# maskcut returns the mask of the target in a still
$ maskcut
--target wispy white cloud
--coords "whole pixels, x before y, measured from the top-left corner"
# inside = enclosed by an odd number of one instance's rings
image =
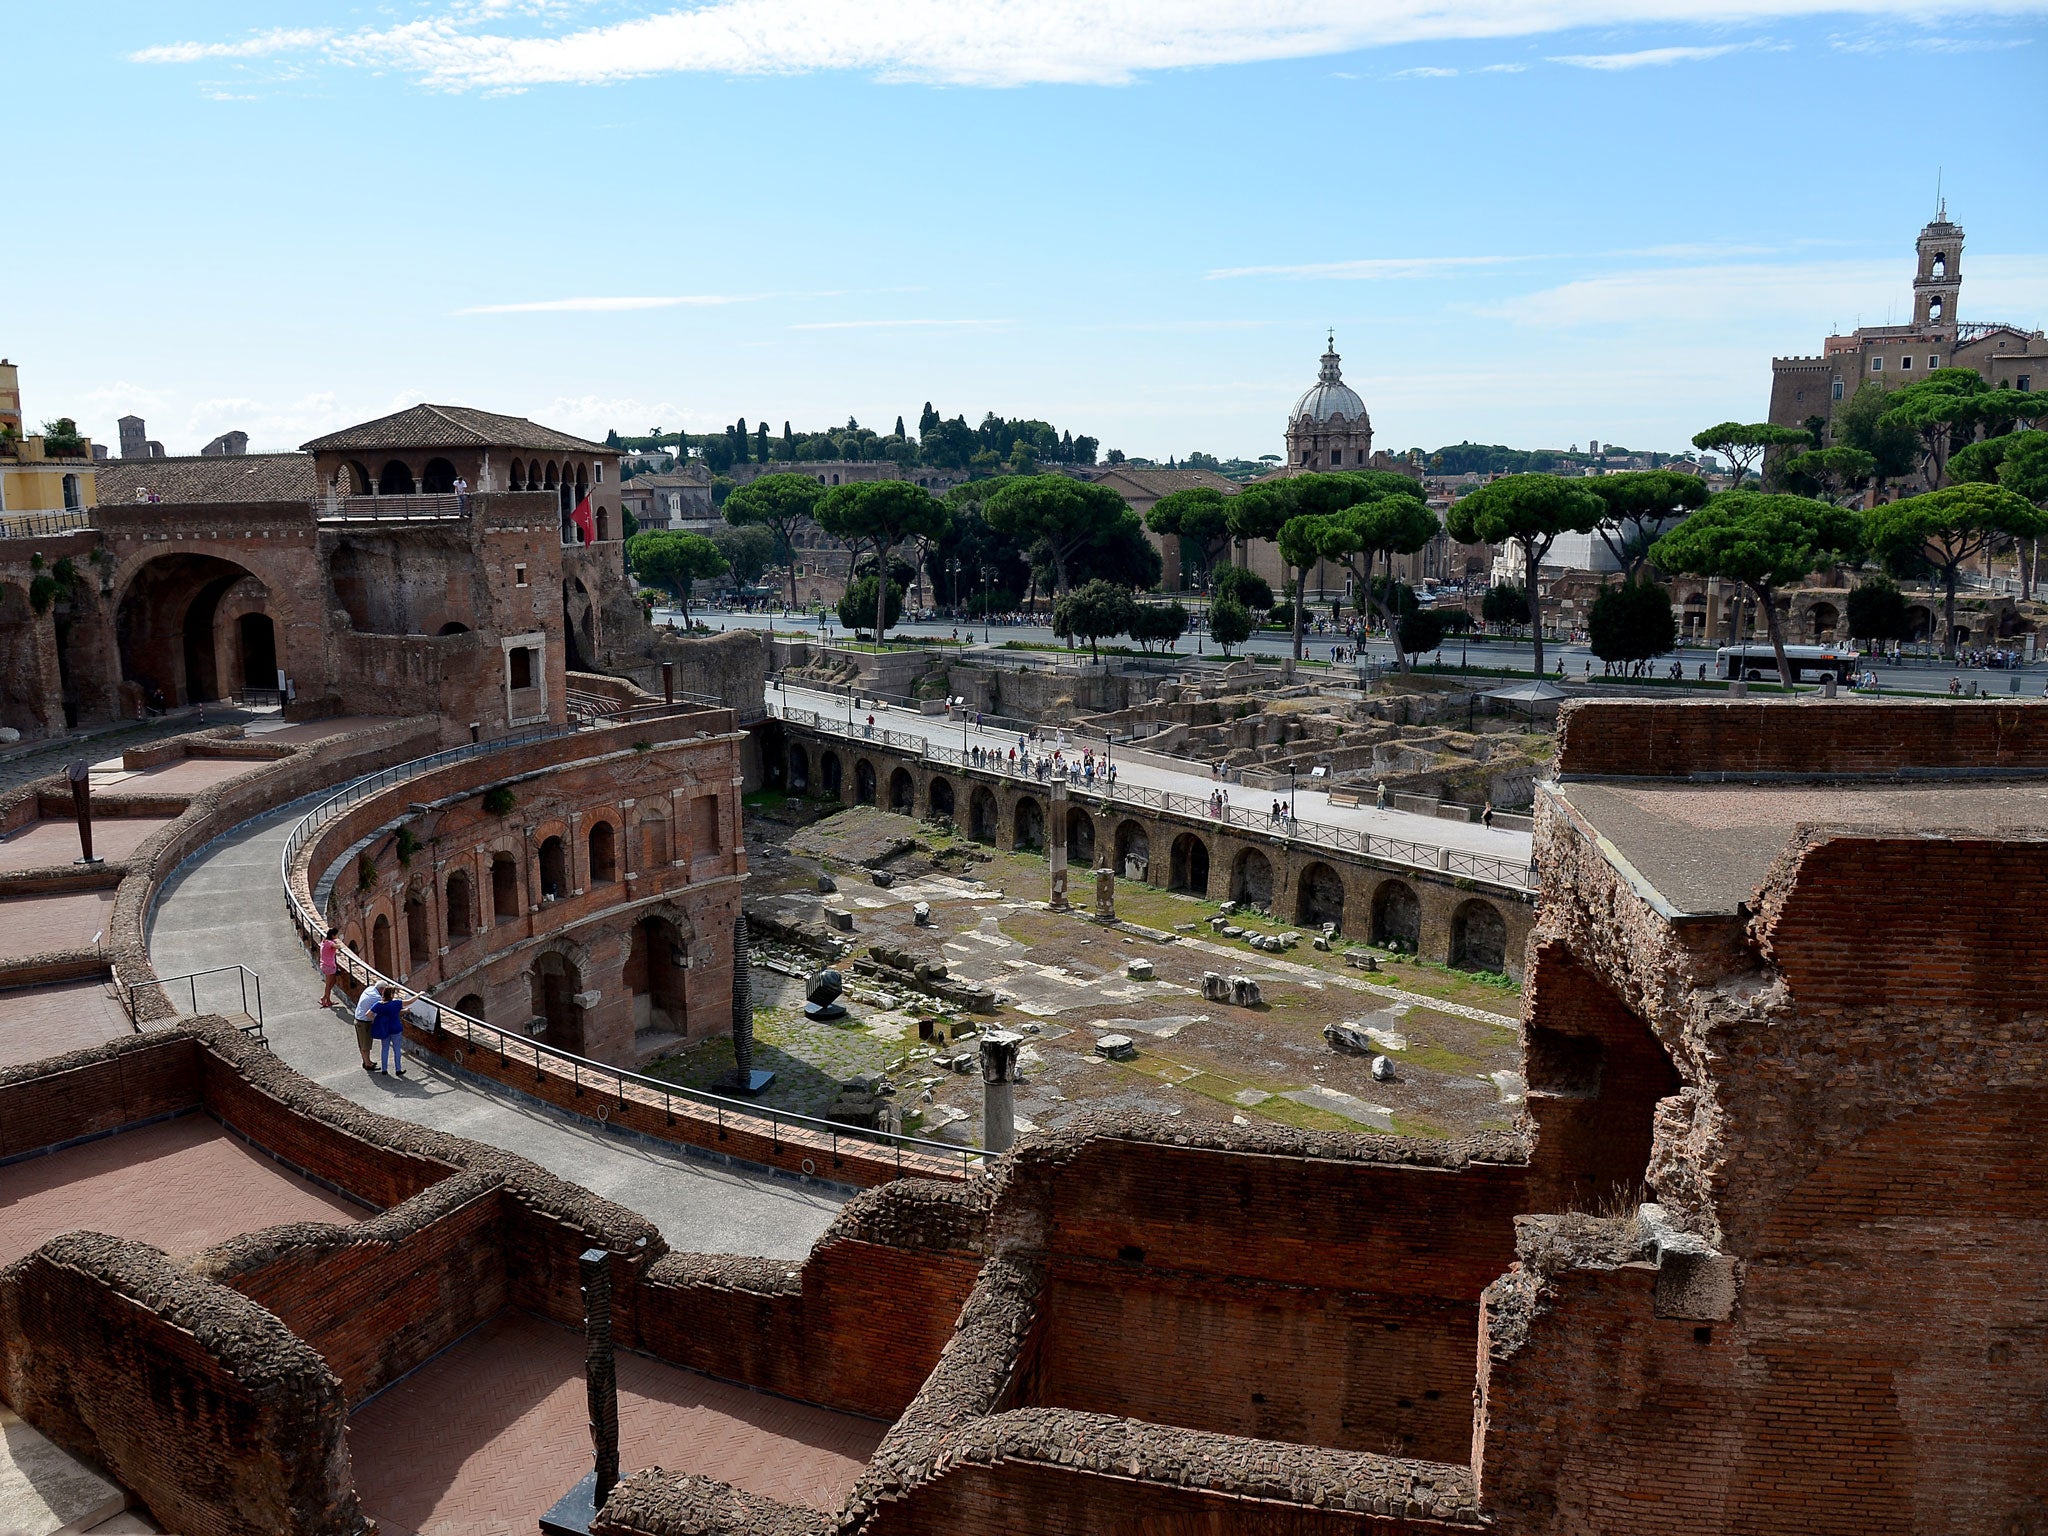
[[[1672,46],[1609,54],[1551,56],[1549,62],[1590,70],[1617,71],[1709,60],[1756,47],[1752,42],[1706,46]]]
[[[1393,79],[1420,79],[1453,78],[1463,75],[1510,74],[1523,73],[1528,66],[1522,63],[1497,63],[1470,69],[1436,66],[1418,66],[1394,72],[1386,78]]]
[[[898,319],[869,319],[794,323],[787,328],[797,331],[833,331],[831,330],[978,327],[993,327],[1011,324],[1007,319],[902,318]]]
[[[1204,276],[1210,280],[1261,277],[1379,281],[1444,277],[1463,271],[1550,259],[1533,254],[1375,258],[1319,263],[1247,266],[1211,270]]]
[[[210,43],[184,42],[147,47],[129,54],[130,61],[142,63],[181,64],[220,59],[243,59],[306,51],[316,48],[335,36],[331,29],[277,28],[236,40]]]
[[[228,42],[180,42],[144,48],[130,57],[158,64],[316,48],[331,60],[408,73],[439,89],[513,92],[548,83],[595,84],[676,72],[746,75],[855,70],[885,80],[963,85],[1125,84],[1153,72],[1333,55],[1394,45],[1546,35],[1587,27],[1740,23],[1840,12],[1923,23],[1946,17],[2021,17],[2048,11],[2048,0],[1478,0],[1452,7],[1435,0],[1382,0],[1370,6],[1332,7],[1323,0],[1129,0],[1113,7],[1077,0],[712,0],[598,25],[560,28],[556,6],[448,5],[394,26],[331,35],[288,28]],[[1651,49],[1632,54],[1562,56],[1584,68],[1626,68],[1733,50]]]
[[[452,311],[458,316],[560,312],[613,312],[660,309],[687,306],[715,306],[747,302],[743,296],[715,295],[671,295],[667,296],[583,296],[469,306]]]

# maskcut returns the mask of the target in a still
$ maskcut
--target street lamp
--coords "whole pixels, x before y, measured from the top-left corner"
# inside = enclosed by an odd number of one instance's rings
[[[959,600],[958,581],[961,568],[961,563],[957,557],[948,560],[946,567],[951,578],[953,612],[957,617],[960,604]]]
[[[982,567],[984,606],[984,614],[985,644],[992,643],[992,632],[990,626],[990,584],[995,573],[994,566],[985,564]]]

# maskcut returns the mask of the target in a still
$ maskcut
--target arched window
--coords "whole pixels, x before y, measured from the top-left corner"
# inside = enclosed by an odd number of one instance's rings
[[[494,919],[507,920],[520,916],[517,863],[510,853],[500,852],[493,855],[491,870]]]
[[[429,460],[422,472],[420,487],[423,494],[448,494],[454,492],[456,473],[453,463],[444,457],[436,457]]]
[[[514,491],[520,491],[524,489],[524,472],[522,461],[515,457],[510,463],[510,489]]]
[[[388,462],[380,472],[377,491],[378,495],[409,495],[415,493],[415,481],[409,466],[402,461],[394,459]]]
[[[415,966],[427,964],[434,957],[430,918],[425,897],[416,891],[407,897],[404,909],[407,929],[409,962]]]
[[[611,883],[617,879],[616,834],[610,822],[599,822],[591,828],[588,838],[589,877],[592,883]]]
[[[649,811],[639,823],[640,865],[641,869],[652,869],[669,863],[669,842],[666,822],[658,812]]]
[[[608,512],[602,508],[598,508],[595,514],[596,533],[598,542],[608,541],[609,535]]]
[[[569,887],[564,844],[560,837],[548,837],[541,845],[539,852],[540,875],[543,899],[558,899],[567,895]]]
[[[1931,269],[1931,275],[1936,278],[1942,278],[1946,276],[1947,260],[1945,253],[1938,253],[1934,256]]]
[[[62,487],[65,510],[76,510],[82,505],[80,477],[74,474],[65,474],[62,479]]]
[[[474,928],[470,874],[464,869],[456,869],[449,874],[445,889],[445,928],[451,944],[465,941],[473,936]]]
[[[558,465],[551,460],[546,466],[544,484],[543,489],[555,489],[558,481]]]

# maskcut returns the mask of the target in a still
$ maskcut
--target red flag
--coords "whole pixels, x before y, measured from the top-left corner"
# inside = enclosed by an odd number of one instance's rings
[[[596,539],[596,528],[587,492],[572,511],[572,519],[580,532],[584,543],[594,543]]]

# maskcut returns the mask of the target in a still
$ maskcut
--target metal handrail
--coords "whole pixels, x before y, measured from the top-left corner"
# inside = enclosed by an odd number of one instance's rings
[[[266,1044],[260,975],[244,965],[234,963],[176,976],[122,983],[122,1002],[131,1020],[137,1022],[136,997],[139,991],[151,987],[165,989],[179,982],[187,983],[192,1015],[199,1015],[196,982],[200,979],[232,972],[237,974],[240,982],[242,1004],[240,1012],[254,1021],[252,1026],[237,1026],[253,1038]],[[254,1010],[251,1010],[251,983],[254,987]]]
[[[1380,835],[1337,825],[1295,820],[1277,824],[1245,807],[1225,806],[1219,814],[1204,797],[1136,785],[1105,784],[1099,774],[1093,786],[1083,788],[1069,773],[1068,785],[1104,804],[1159,810],[1274,836],[1284,842],[1326,847],[1419,869],[1452,874],[1527,893],[1539,885],[1530,865],[1475,852]],[[792,706],[772,704],[768,707],[783,720],[857,743],[873,742],[963,771],[1038,784],[1048,783],[1033,770],[992,754],[977,763],[969,752],[939,745],[920,735],[855,724],[850,730],[844,721]]]
[[[425,494],[364,495],[334,496],[315,499],[311,505],[320,520],[371,521],[455,520],[467,516],[470,494],[431,493]]]
[[[961,1162],[963,1177],[979,1172],[986,1155],[979,1150],[893,1132],[852,1129],[833,1122],[680,1085],[581,1056],[511,1032],[436,1001],[437,1031],[460,1028],[466,1050],[475,1047],[478,1033],[494,1038],[501,1065],[508,1065],[515,1055],[531,1054],[537,1075],[544,1059],[568,1068],[579,1091],[587,1074],[593,1081],[610,1080],[621,1103],[627,1086],[661,1096],[665,1115],[672,1118],[675,1099],[715,1109],[721,1131],[728,1113],[745,1120],[768,1121],[772,1141],[785,1126],[827,1135],[832,1158],[838,1159],[840,1140],[896,1147],[899,1173],[905,1149]],[[430,755],[356,779],[306,813],[288,835],[279,865],[289,915],[301,935],[317,943],[328,925],[292,884],[292,867],[299,852],[323,824],[369,796],[450,763],[538,737],[521,733]],[[344,945],[336,945],[339,970],[366,985],[406,988],[404,983],[381,972]],[[550,736],[571,734],[573,729],[554,727],[544,733]]]
[[[41,537],[90,529],[93,525],[93,508],[74,508],[57,511],[24,512],[0,514],[0,538],[27,537]]]

